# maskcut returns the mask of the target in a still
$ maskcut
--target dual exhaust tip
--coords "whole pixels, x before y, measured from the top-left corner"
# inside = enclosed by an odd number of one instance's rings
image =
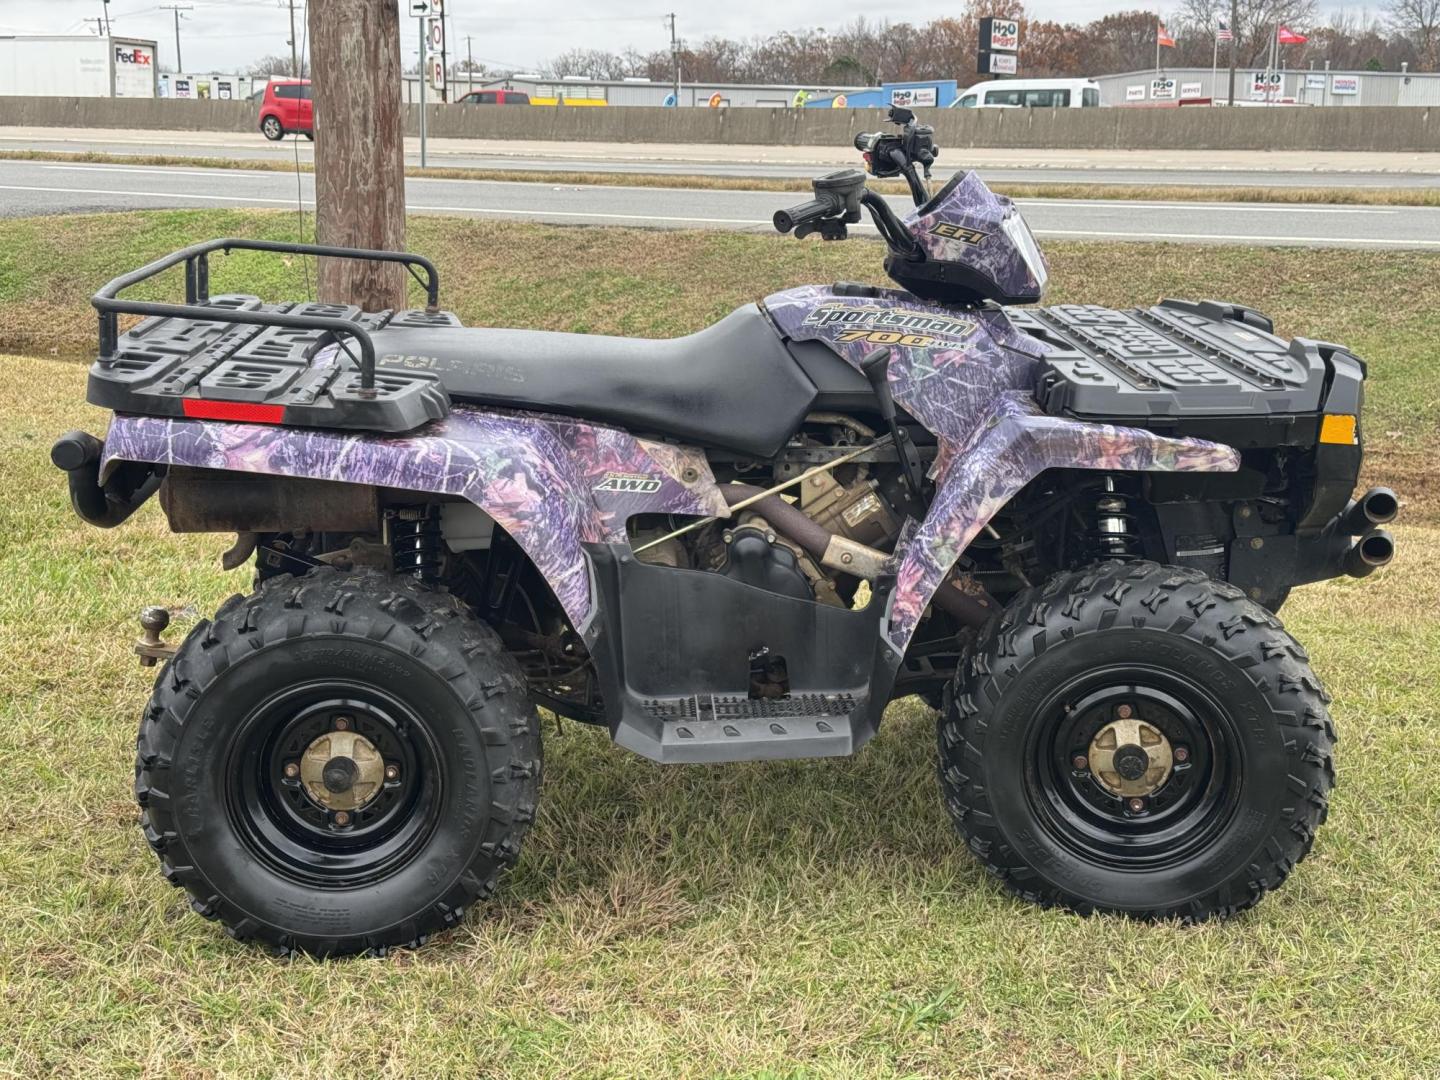
[[[1380,527],[1394,520],[1399,512],[1399,500],[1390,488],[1378,487],[1369,490],[1359,499],[1351,503],[1340,517],[1341,534],[1359,537],[1345,552],[1340,565],[1347,575],[1358,578],[1364,577],[1391,562],[1395,554],[1395,539],[1389,531]]]

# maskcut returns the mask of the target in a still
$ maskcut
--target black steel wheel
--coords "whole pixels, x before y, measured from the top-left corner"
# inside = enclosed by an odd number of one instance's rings
[[[1014,892],[1041,904],[1195,920],[1242,911],[1281,883],[1309,849],[1327,808],[1334,736],[1325,695],[1302,650],[1271,615],[1234,588],[1191,571],[1147,563],[1113,563],[1064,575],[1021,595],[982,633],[963,659],[939,729],[940,781],[949,811],[970,847]]]
[[[136,786],[145,833],[171,883],[188,889],[194,910],[222,922],[234,937],[259,940],[280,950],[332,955],[418,945],[430,934],[455,924],[469,905],[490,893],[500,872],[515,860],[521,838],[534,817],[541,768],[539,723],[521,676],[493,633],[452,598],[405,578],[364,571],[345,573],[328,569],[267,581],[251,597],[233,597],[213,619],[196,627],[161,674],[139,732]]]

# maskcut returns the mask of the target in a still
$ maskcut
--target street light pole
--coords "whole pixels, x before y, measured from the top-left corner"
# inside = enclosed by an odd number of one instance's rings
[[[298,45],[295,30],[295,0],[289,0],[290,36],[290,42],[292,53],[292,78],[298,79],[301,75],[298,56]]]

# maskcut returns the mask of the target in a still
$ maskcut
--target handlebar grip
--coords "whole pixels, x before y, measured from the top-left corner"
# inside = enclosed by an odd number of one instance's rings
[[[785,210],[778,211],[774,214],[773,223],[777,231],[783,234],[809,221],[823,218],[834,209],[834,204],[826,200],[812,199]]]

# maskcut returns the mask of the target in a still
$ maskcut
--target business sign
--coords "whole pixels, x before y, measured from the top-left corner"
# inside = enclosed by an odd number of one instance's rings
[[[1324,90],[1327,79],[1323,73],[1307,73],[1305,77],[1305,90]]]
[[[980,46],[981,51],[1018,53],[1019,37],[1019,22],[1014,20],[990,17],[985,17],[980,20]]]
[[[445,68],[442,60],[438,55],[428,59],[429,69],[429,83],[435,90],[442,90],[446,89]]]
[[[114,80],[114,92],[116,97],[154,97],[156,93],[156,75],[155,54],[153,46],[127,42],[112,42],[112,49]]]
[[[1146,88],[1144,84],[1126,86],[1125,101],[1144,101],[1146,93]]]
[[[1334,75],[1331,79],[1331,93],[1341,96],[1348,96],[1359,95],[1359,77],[1354,75]]]
[[[933,86],[927,87],[897,88],[891,89],[890,105],[907,108],[936,106],[938,102],[938,88]]]
[[[438,53],[443,50],[445,44],[443,19],[438,17],[428,19],[428,38],[430,51]]]
[[[1150,84],[1150,98],[1155,99],[1175,99],[1178,84],[1175,79],[1162,77],[1153,79]]]
[[[1203,82],[1188,82],[1181,84],[1179,92],[1181,99],[1189,100],[1204,97]]]
[[[981,51],[979,58],[978,73],[983,74],[999,74],[1012,75],[1017,73],[1018,67],[1017,57],[1013,54],[1005,53],[993,53]]]
[[[1254,72],[1250,79],[1250,98],[1260,100],[1266,100],[1280,97],[1282,93],[1283,81],[1283,72]]]

